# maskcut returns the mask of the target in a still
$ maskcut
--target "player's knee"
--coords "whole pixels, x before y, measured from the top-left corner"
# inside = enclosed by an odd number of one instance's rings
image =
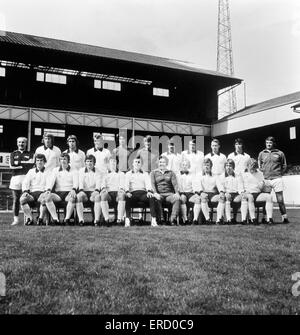
[[[98,195],[95,195],[94,200],[94,202],[100,202],[101,200],[101,198],[100,194],[96,194]]]
[[[225,194],[225,199],[227,202],[231,202],[232,200],[232,198],[230,194],[226,195]]]
[[[199,205],[201,203],[201,199],[199,196],[195,198],[194,203],[195,204]]]
[[[46,195],[44,199],[45,203],[47,203],[52,202],[52,198],[51,194],[47,195]]]
[[[118,201],[124,201],[125,199],[125,193],[123,192],[119,192],[118,195]]]
[[[107,201],[108,197],[108,193],[105,191],[103,192],[101,192],[100,199],[101,197],[101,201]]]
[[[278,192],[277,194],[276,192],[276,199],[278,203],[283,203],[283,201],[284,201],[282,192]]]
[[[42,193],[42,195],[40,195],[37,201],[38,201],[38,203],[42,204],[40,205],[45,205],[45,197]]]
[[[84,198],[85,197],[81,194],[78,194],[77,197],[77,202],[83,202]]]
[[[22,205],[22,206],[26,204],[27,204],[27,200],[26,197],[21,196],[20,201],[20,205]]]
[[[242,203],[244,201],[248,202],[246,201],[248,201],[248,196],[245,194],[243,194],[241,198]]]
[[[75,198],[71,197],[67,199],[66,200],[66,201],[72,204],[75,204],[76,200]]]

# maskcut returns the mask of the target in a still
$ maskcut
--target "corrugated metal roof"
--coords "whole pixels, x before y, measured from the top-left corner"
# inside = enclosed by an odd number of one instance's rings
[[[224,117],[216,122],[220,122],[251,114],[252,114],[265,110],[271,109],[282,106],[295,103],[300,102],[300,91],[298,91],[293,93],[275,98],[258,103],[245,108],[229,115]]]
[[[235,83],[243,81],[237,78],[231,77],[215,71],[201,69],[197,64],[195,64],[188,62],[153,56],[149,55],[113,49],[90,45],[67,41],[43,37],[5,31],[0,31],[0,43],[9,43],[17,45],[22,45],[36,48],[40,48],[56,50],[73,53],[104,58],[107,58],[125,61],[151,65],[174,69],[182,70],[211,76],[215,76],[231,80]]]

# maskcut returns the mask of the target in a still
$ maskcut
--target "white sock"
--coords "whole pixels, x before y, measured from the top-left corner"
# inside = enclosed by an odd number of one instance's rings
[[[73,213],[75,207],[75,203],[74,203],[70,201],[68,201],[66,208],[66,215],[65,220],[70,219],[70,218]]]
[[[40,205],[40,211],[39,218],[42,219],[44,218],[46,213],[47,209],[45,205]]]
[[[231,203],[230,201],[226,201],[225,205],[226,219],[228,221],[232,220],[231,219]]]
[[[221,220],[224,215],[225,205],[225,203],[223,202],[219,202],[217,208],[217,222]]]
[[[248,209],[248,205],[247,201],[242,201],[241,204],[241,220],[244,221],[246,220]]]
[[[248,202],[249,213],[250,215],[251,220],[254,220],[255,218],[255,207],[254,202]]]
[[[270,202],[266,202],[266,208],[267,220],[268,222],[271,218],[272,220],[273,212],[273,203],[271,200]]]
[[[23,204],[25,205],[21,205],[21,207],[24,212],[25,216],[31,220],[33,219],[32,214],[30,208],[28,204]]]
[[[125,212],[125,201],[119,201],[118,204],[118,209],[117,207],[118,215],[118,220],[122,220],[124,216]]]
[[[77,202],[76,204],[76,208],[79,221],[84,221],[84,216],[83,218],[84,214],[83,216],[84,207],[82,202]]]
[[[194,204],[193,213],[193,220],[196,221],[198,220],[201,209],[201,205],[199,204]]]
[[[101,211],[102,213],[101,209],[101,205],[100,201],[98,201],[94,203],[94,213],[95,217],[94,220],[96,221],[100,221]]]
[[[203,202],[202,200],[201,204],[201,208],[204,216],[206,220],[209,220],[210,218],[209,211],[209,207],[207,202]]]
[[[108,201],[102,201],[100,202],[103,215],[105,220],[108,221],[109,221],[109,208]]]
[[[51,202],[47,202],[46,205],[47,208],[53,220],[57,220],[58,222],[58,218],[55,205],[54,205],[53,201],[49,201]]]
[[[157,225],[157,222],[155,217],[152,217],[151,220],[151,224],[153,225]]]
[[[183,220],[183,221],[187,221],[187,208],[186,204],[181,204],[180,209],[181,207],[181,212]]]

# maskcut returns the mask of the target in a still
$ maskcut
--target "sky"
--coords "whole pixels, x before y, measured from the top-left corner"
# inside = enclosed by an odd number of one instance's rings
[[[217,56],[217,36],[218,0],[54,0],[0,0],[0,29],[5,30],[78,42],[88,44],[192,62],[197,64],[204,69],[216,70]],[[244,80],[246,88],[246,106],[279,96],[300,91],[300,0],[229,0],[231,21],[234,68],[234,76]],[[244,94],[244,83],[236,89],[238,109],[243,108],[245,103]]]

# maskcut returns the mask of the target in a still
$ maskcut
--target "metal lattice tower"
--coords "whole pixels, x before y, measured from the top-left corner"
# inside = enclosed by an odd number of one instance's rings
[[[219,0],[218,5],[218,31],[217,54],[217,71],[223,73],[227,75],[233,76],[234,74],[233,58],[232,45],[231,28],[230,17],[229,4],[229,0]],[[219,96],[219,103],[218,118],[223,117],[236,111],[236,95],[234,89],[229,89],[227,88],[218,92]]]

